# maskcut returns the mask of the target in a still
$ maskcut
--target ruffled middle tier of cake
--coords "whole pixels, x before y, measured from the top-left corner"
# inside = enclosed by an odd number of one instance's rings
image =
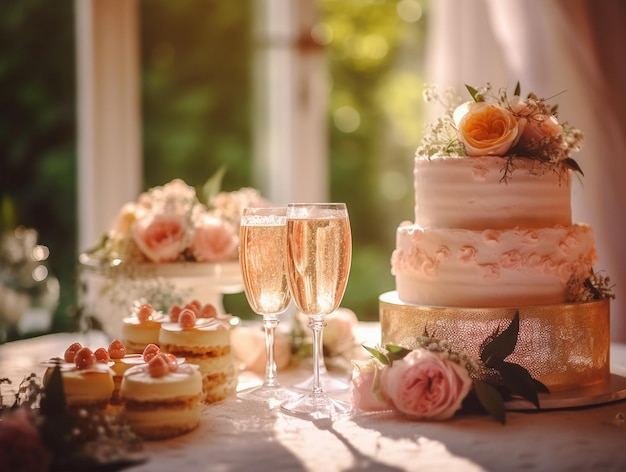
[[[571,172],[561,167],[558,171],[548,169],[536,160],[521,157],[507,158],[492,156],[457,158],[436,157],[431,160],[416,159],[414,171],[415,197],[415,223],[425,228],[458,228],[475,230],[486,229],[502,229],[518,227],[547,227],[571,224],[571,193],[570,186]],[[507,166],[510,173],[505,177]]]
[[[425,305],[466,307],[477,306],[489,307],[516,306],[562,303],[568,301],[568,283],[572,277],[583,280],[590,275],[597,258],[592,229],[587,224],[559,225],[543,228],[527,228],[476,230],[441,228],[425,228],[405,221],[398,227],[396,246],[391,262],[399,298],[404,302]]]

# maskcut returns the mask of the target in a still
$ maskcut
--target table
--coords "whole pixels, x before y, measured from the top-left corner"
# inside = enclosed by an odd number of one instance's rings
[[[458,416],[447,422],[413,422],[388,413],[360,414],[333,422],[328,420],[310,422],[236,398],[207,407],[203,412],[200,428],[187,435],[164,441],[144,443],[149,461],[126,470],[134,472],[181,471],[337,471],[365,470],[386,471],[608,471],[626,470],[626,401],[571,409],[508,412],[506,425],[499,424],[486,415]],[[87,333],[77,340],[78,334],[55,334],[0,346],[0,377],[8,376],[17,381],[38,367],[41,360],[61,353],[70,343],[78,340],[85,345],[99,347],[109,341],[100,333]],[[626,377],[626,344],[613,344],[611,348],[612,372]],[[290,385],[308,376],[309,370],[293,368],[278,373],[282,384]],[[250,373],[242,373],[240,384],[241,388],[261,381]],[[376,325],[371,325],[368,333],[376,333]]]

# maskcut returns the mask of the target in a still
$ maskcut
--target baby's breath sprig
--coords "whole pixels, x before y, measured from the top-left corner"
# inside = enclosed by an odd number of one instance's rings
[[[612,285],[609,276],[601,272],[594,272],[590,277],[583,279],[573,276],[569,280],[567,285],[568,293],[568,299],[573,302],[581,302],[616,298],[613,289],[614,285]]]
[[[426,85],[422,95],[426,103],[436,103],[442,106],[445,110],[444,114],[433,121],[425,125],[423,136],[420,146],[416,149],[416,157],[426,159],[431,159],[435,154],[445,153],[446,156],[455,157],[461,157],[465,155],[463,147],[457,136],[453,121],[453,113],[456,107],[462,103],[462,99],[453,88],[447,88],[441,93],[436,85]]]
[[[424,334],[415,339],[416,345],[429,351],[438,353],[441,358],[450,360],[467,369],[470,376],[476,375],[480,369],[478,361],[466,352],[466,351],[455,348],[448,340],[442,339],[430,334],[425,330]]]

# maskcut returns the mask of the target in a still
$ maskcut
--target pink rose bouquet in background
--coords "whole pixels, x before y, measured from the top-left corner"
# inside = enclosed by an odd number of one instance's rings
[[[118,261],[131,264],[145,262],[162,263],[191,261],[196,262],[222,262],[235,261],[237,257],[239,223],[242,211],[247,206],[268,206],[269,202],[262,198],[256,190],[248,188],[233,192],[217,192],[206,197],[206,203],[201,202],[195,189],[178,178],[164,185],[152,188],[139,196],[137,202],[130,202],[123,206],[111,228],[103,239],[102,244],[87,254],[104,262]]]
[[[450,89],[441,97],[436,87],[428,87],[423,94],[427,102],[437,101],[446,107],[446,113],[426,128],[421,144],[416,153],[417,158],[430,159],[438,155],[450,157],[468,157],[495,156],[506,158],[504,179],[510,178],[514,158],[533,159],[538,163],[532,172],[561,171],[567,169],[582,172],[575,160],[571,158],[571,153],[582,149],[583,132],[557,119],[557,106],[548,104],[547,100],[531,92],[523,99],[519,82],[511,97],[504,88],[495,91],[490,84],[480,88],[465,86],[473,99],[462,104],[460,98]]]

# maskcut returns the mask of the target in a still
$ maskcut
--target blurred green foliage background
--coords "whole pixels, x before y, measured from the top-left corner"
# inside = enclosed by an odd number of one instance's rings
[[[378,319],[378,295],[394,288],[389,262],[395,243],[395,229],[400,221],[413,218],[412,157],[421,135],[421,73],[427,11],[426,0],[317,0],[322,20],[312,35],[324,48],[331,82],[328,115],[331,200],[347,202],[353,231],[353,264],[343,306],[353,309],[362,320]],[[255,185],[252,161],[252,62],[257,45],[253,37],[254,0],[140,0],[144,182],[145,189],[178,177],[197,187],[224,164],[228,169],[223,182],[224,191]],[[41,243],[50,247],[49,270],[60,279],[62,292],[52,331],[71,330],[76,302],[76,256],[83,248],[76,248],[76,108],[74,6],[73,0],[5,2],[0,20],[0,198],[14,211],[3,211],[2,230],[21,224],[38,229]],[[252,316],[243,295],[228,295],[224,305],[236,315]]]

